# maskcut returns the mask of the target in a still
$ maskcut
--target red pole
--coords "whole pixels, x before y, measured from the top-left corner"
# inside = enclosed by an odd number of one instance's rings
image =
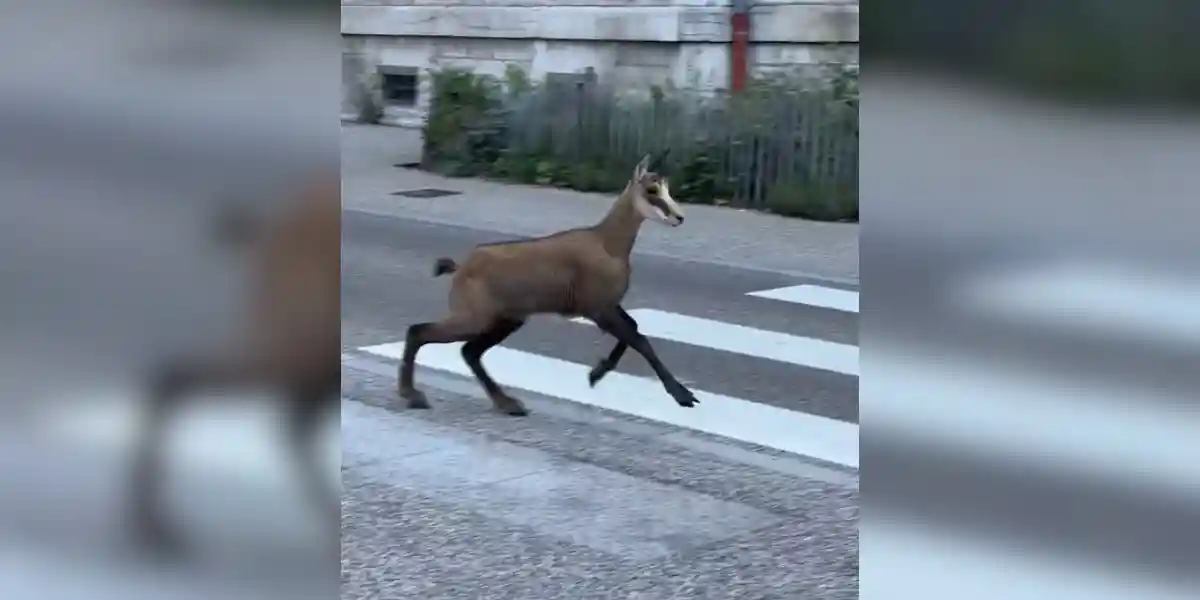
[[[748,77],[750,17],[747,2],[734,0],[731,17],[732,42],[731,47],[731,87],[734,92],[740,92],[745,89]]]

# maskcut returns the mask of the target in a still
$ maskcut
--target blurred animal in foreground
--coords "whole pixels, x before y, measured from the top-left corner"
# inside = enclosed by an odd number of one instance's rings
[[[532,314],[549,314],[587,318],[618,341],[611,353],[597,364],[588,377],[592,386],[615,367],[627,348],[632,348],[646,359],[668,392],[681,407],[692,407],[698,402],[693,393],[680,383],[659,359],[646,337],[639,333],[637,323],[620,305],[630,285],[630,255],[643,220],[674,227],[684,223],[683,212],[670,194],[667,178],[655,172],[648,154],[637,164],[627,185],[604,218],[595,225],[538,238],[477,245],[460,264],[448,257],[436,260],[433,275],[454,274],[449,295],[449,316],[440,321],[414,324],[407,329],[405,350],[398,374],[398,392],[413,409],[430,408],[425,394],[414,387],[415,359],[422,345],[463,341],[462,356],[498,410],[517,417],[529,414],[524,404],[503,391],[482,366],[482,355],[518,330]],[[653,162],[661,163],[666,151]]]
[[[163,361],[150,374],[147,420],[135,450],[132,478],[133,525],[138,538],[156,550],[170,552],[183,550],[179,538],[166,523],[159,506],[165,429],[189,397],[202,390],[217,391],[235,390],[258,386],[273,388],[283,394],[287,439],[306,492],[334,522],[340,522],[340,498],[320,474],[316,444],[321,420],[339,408],[340,384],[340,179],[336,174],[303,191],[296,204],[275,219],[265,222],[230,213],[219,223],[218,235],[247,252],[251,276],[245,335],[224,352],[200,354]]]

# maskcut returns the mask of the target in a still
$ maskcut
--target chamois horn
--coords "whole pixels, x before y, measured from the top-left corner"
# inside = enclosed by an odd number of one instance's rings
[[[671,152],[671,148],[668,147],[652,159],[647,167],[647,171],[656,171],[662,164],[664,160]]]

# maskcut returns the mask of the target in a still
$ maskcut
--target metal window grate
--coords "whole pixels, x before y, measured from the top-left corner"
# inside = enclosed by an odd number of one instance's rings
[[[416,67],[379,66],[378,70],[384,103],[391,106],[413,107],[417,105],[419,89],[419,75]]]

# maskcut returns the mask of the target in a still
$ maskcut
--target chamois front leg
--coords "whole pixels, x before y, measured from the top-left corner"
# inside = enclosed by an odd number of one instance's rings
[[[618,341],[633,349],[645,358],[664,386],[665,390],[673,397],[680,406],[687,407],[692,407],[700,402],[692,392],[679,382],[656,355],[647,338],[638,331],[620,316],[618,310],[614,309],[600,315],[594,319],[597,325],[607,333],[616,337]]]
[[[627,344],[619,340],[614,346],[607,357],[600,360],[591,370],[588,376],[589,386],[593,387],[610,372],[615,369],[621,359],[628,348]],[[624,321],[631,327],[634,332],[638,332],[638,326],[635,320],[621,307],[617,305],[616,312],[620,317]]]

